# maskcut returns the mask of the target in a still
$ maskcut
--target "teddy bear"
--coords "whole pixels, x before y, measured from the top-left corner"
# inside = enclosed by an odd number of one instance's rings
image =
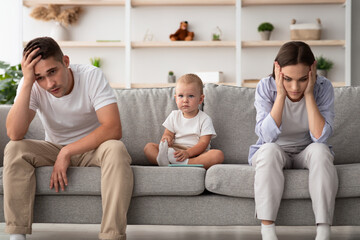
[[[170,35],[170,39],[173,41],[182,40],[189,41],[193,40],[194,36],[194,32],[190,32],[187,30],[188,24],[188,22],[186,21],[182,21],[180,24],[180,28],[173,34]]]

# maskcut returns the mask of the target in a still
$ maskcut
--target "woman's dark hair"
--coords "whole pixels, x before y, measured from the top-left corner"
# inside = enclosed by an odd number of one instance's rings
[[[23,55],[31,53],[31,52],[37,48],[40,48],[33,58],[34,59],[40,55],[41,55],[41,59],[47,59],[50,57],[54,57],[55,60],[61,62],[62,64],[63,60],[63,53],[55,40],[49,37],[40,37],[34,39],[27,43],[27,44],[23,51]]]
[[[315,59],[314,55],[309,46],[309,45],[303,42],[299,41],[291,41],[293,42],[288,42],[283,45],[280,49],[275,59],[281,67],[285,67],[286,66],[300,64],[298,63],[304,64],[310,66],[314,63]],[[275,77],[275,66],[273,66],[273,71],[272,75],[274,79]]]

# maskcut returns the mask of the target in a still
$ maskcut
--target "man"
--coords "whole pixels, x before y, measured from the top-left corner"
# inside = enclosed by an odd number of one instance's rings
[[[130,167],[131,159],[124,145],[121,141],[122,133],[120,118],[115,95],[100,70],[94,66],[76,65],[70,64],[69,57],[63,54],[59,46],[53,39],[46,37],[34,39],[28,43],[23,52],[23,58],[21,63],[24,76],[19,85],[15,102],[8,114],[6,124],[8,136],[11,140],[5,148],[3,177],[4,191],[4,209],[6,225],[5,231],[10,234],[10,240],[26,239],[26,234],[31,234],[32,219],[36,185],[35,168],[43,166],[54,166],[50,181],[50,189],[63,190],[69,184],[66,173],[69,166],[101,166],[101,188],[103,215],[99,239],[126,239],[126,216],[132,195],[133,183],[133,175]],[[45,141],[22,140],[37,111],[45,129]]]

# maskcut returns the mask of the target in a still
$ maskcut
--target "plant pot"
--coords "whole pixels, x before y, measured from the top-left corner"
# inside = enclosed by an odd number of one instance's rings
[[[168,75],[168,83],[175,83],[176,81],[176,76],[174,75]]]
[[[261,31],[260,33],[259,31],[262,40],[269,40],[271,35],[271,31]]]
[[[317,75],[318,75],[322,76],[327,77],[327,70],[319,69],[317,69]]]
[[[55,22],[51,30],[50,35],[55,41],[64,41],[69,40],[68,32],[67,28],[66,28],[59,23],[60,22]]]

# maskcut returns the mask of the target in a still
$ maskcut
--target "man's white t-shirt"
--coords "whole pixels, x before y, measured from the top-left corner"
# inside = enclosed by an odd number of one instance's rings
[[[36,81],[33,85],[30,100],[30,104],[29,108],[37,112],[43,124],[45,131],[45,140],[54,143],[62,145],[66,145],[76,141],[86,136],[100,126],[97,118],[96,111],[101,108],[117,101],[113,90],[109,85],[102,72],[99,68],[89,65],[71,64],[70,67],[72,71],[74,79],[74,86],[71,93],[60,98],[55,97],[47,91],[40,87]],[[23,82],[22,78],[17,91],[18,95]]]
[[[216,133],[211,119],[208,115],[200,110],[196,116],[192,118],[185,118],[180,110],[173,110],[167,118],[163,124],[164,127],[175,134],[174,144],[178,144],[190,148],[194,146],[198,143],[201,136],[210,135],[214,138],[216,137]],[[210,148],[210,143],[206,149],[209,150]]]

